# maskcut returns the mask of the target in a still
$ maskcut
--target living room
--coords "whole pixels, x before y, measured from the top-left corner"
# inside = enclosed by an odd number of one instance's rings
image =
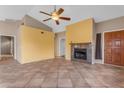
[[[0,6],[0,10],[1,14],[0,19],[0,87],[13,88],[111,88],[116,87],[120,88],[124,87],[123,82],[124,73],[123,69],[124,63],[124,52],[123,54],[124,46],[124,5],[102,5],[98,6],[90,5],[15,5],[4,5]],[[83,11],[85,12],[80,12],[80,10]]]

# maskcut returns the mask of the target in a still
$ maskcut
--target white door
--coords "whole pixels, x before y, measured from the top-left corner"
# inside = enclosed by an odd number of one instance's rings
[[[64,39],[60,39],[60,56],[65,56],[65,39],[63,38]]]

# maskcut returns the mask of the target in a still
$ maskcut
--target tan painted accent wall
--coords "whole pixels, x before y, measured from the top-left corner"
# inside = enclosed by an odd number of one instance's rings
[[[102,22],[96,23],[95,26],[95,32],[98,33],[102,33],[102,53],[103,59],[104,59],[104,46],[103,48],[104,44],[103,37],[104,32],[113,31],[118,31],[123,29],[124,31],[124,17],[121,17],[117,18],[109,20]],[[104,60],[98,60],[95,60],[96,63],[104,63]],[[95,36],[94,39],[96,38]],[[95,39],[94,41],[96,41]],[[95,47],[96,47],[96,46],[95,45]],[[95,55],[95,52],[94,53]]]
[[[81,21],[67,26],[66,29],[67,30],[66,33],[66,59],[70,60],[71,58],[71,48],[70,43],[83,43],[92,42],[93,38],[93,19],[87,19],[82,21]]]
[[[62,37],[66,38],[65,35],[66,32],[64,30],[63,32],[59,32],[55,34],[55,56],[58,57],[59,55],[59,42],[60,38],[64,38]]]
[[[21,26],[21,36],[20,38],[21,42],[20,47],[21,45],[21,60],[20,60],[23,65],[23,63],[27,63],[43,60],[50,59],[54,58],[54,33],[52,32],[43,30],[30,27],[26,26]],[[43,34],[40,33],[43,32]]]

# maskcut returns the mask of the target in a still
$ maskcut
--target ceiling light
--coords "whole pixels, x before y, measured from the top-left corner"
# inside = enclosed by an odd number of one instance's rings
[[[56,12],[53,12],[51,18],[54,20],[58,20],[59,18],[59,14],[58,16]]]

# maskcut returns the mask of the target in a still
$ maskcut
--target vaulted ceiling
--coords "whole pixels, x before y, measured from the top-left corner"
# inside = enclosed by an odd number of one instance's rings
[[[62,31],[66,30],[65,29],[65,26],[69,24],[71,24],[75,22],[77,22],[81,20],[85,20],[84,19],[93,17],[95,21],[96,22],[100,22],[106,20],[112,19],[117,17],[124,16],[124,6],[104,6],[96,5],[98,6],[78,5],[66,5],[68,6],[64,5],[58,5],[57,8],[64,8],[65,11],[64,12],[62,15],[63,16],[67,16],[71,17],[71,21],[65,21],[61,20],[60,23],[60,25],[56,25],[54,21],[52,20],[45,22],[43,22],[45,24],[53,28],[53,31],[57,32]],[[38,20],[42,22],[43,19],[45,19],[49,17],[49,16],[39,13],[40,10],[50,13],[53,11],[54,7],[53,5],[41,5],[37,6],[39,5],[32,6],[26,5],[22,5],[20,6],[0,6],[0,20],[10,19],[15,20],[19,20],[23,18],[25,14],[26,15],[27,14]]]
[[[25,15],[29,12],[31,11],[31,9],[35,6],[31,6],[21,5],[23,6],[15,5],[0,5],[0,20],[12,19],[15,20],[21,20],[24,16]]]

